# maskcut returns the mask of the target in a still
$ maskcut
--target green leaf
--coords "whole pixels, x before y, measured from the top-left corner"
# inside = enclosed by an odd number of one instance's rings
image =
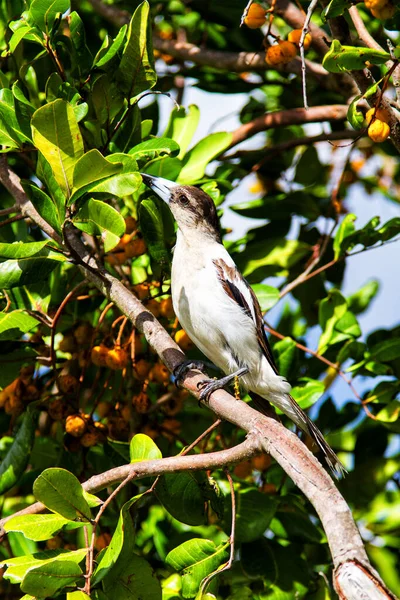
[[[274,287],[264,284],[253,284],[251,287],[255,293],[260,304],[261,310],[264,312],[270,310],[279,300],[280,294],[278,289]]]
[[[127,29],[127,25],[125,23],[120,29],[116,37],[113,41],[110,36],[106,35],[102,45],[95,57],[93,63],[93,67],[100,68],[104,70],[112,69],[120,51],[125,42],[125,38]]]
[[[239,542],[251,542],[259,538],[263,535],[275,513],[279,502],[277,498],[262,493],[255,488],[240,489],[236,493],[236,540]],[[229,509],[227,506],[224,517],[224,529],[226,533],[230,532],[232,514],[230,500],[229,503]]]
[[[69,197],[73,186],[73,171],[76,163],[84,153],[83,141],[73,108],[69,103],[62,99],[58,99],[45,105],[37,110],[32,117],[32,131],[34,144],[43,155],[50,165],[56,180],[63,192]]]
[[[343,251],[342,246],[342,242],[355,231],[354,223],[357,219],[356,215],[350,213],[345,216],[337,230],[335,236],[333,244],[334,256],[336,261],[341,255],[345,254],[346,250]]]
[[[232,133],[224,132],[220,132],[211,134],[204,138],[193,147],[185,156],[178,180],[180,184],[188,184],[195,183],[204,176],[205,169],[210,162],[227,148],[228,148],[232,141]]]
[[[82,570],[77,564],[65,560],[61,561],[54,561],[28,571],[21,584],[21,590],[32,595],[45,597],[52,596],[59,590],[68,585],[74,584],[83,574]]]
[[[306,187],[310,186],[314,186],[319,182],[322,172],[322,168],[318,153],[315,147],[311,145],[304,150],[296,166],[295,181]]]
[[[161,476],[156,488],[155,492],[158,498],[168,512],[175,518],[180,521],[189,525],[203,525],[205,521],[205,497],[202,488],[196,478],[196,474],[187,472],[180,473],[171,473]]]
[[[151,22],[149,18],[149,3],[145,0],[138,7],[135,11],[129,24],[126,42],[123,52],[121,61],[116,72],[116,78],[119,88],[127,98],[131,98],[137,95],[144,90],[151,89],[155,84],[157,79],[154,67],[152,40]]]
[[[91,600],[89,596],[85,593],[80,590],[76,591],[67,593],[67,600]]]
[[[277,580],[277,566],[275,562],[274,555],[269,541],[263,537],[250,543],[244,543],[241,547],[241,564],[245,573],[250,579],[262,577],[264,584],[268,586],[272,585]]]
[[[162,454],[160,450],[153,440],[148,436],[144,434],[137,434],[130,440],[130,462],[132,463],[147,460],[162,459]]]
[[[125,221],[119,212],[109,205],[103,202],[92,199],[90,199],[85,204],[78,212],[74,218],[74,223],[76,227],[92,235],[101,235],[104,243],[104,250],[107,252],[117,245],[120,238],[125,232]]]
[[[29,13],[32,19],[39,29],[48,34],[50,34],[54,23],[59,13],[64,14],[70,7],[70,0],[33,0],[30,6]]]
[[[321,15],[324,22],[328,19],[334,18],[339,16],[343,14],[348,8],[348,0],[331,0],[327,6],[323,10]]]
[[[92,62],[92,56],[86,42],[86,35],[83,22],[79,15],[76,11],[72,11],[68,18],[71,44],[73,49],[73,73],[77,75],[80,78],[85,78],[90,69]]]
[[[370,348],[369,354],[372,359],[376,361],[382,362],[386,362],[395,360],[400,357],[400,338],[393,338],[391,339],[385,340],[376,344]]]
[[[112,163],[105,158],[97,149],[92,149],[81,157],[76,163],[73,172],[73,194],[77,190],[95,182],[111,176],[121,171],[122,163]]]
[[[289,337],[286,337],[282,340],[281,340],[274,344],[274,355],[278,368],[280,375],[286,378],[290,378],[291,370],[296,357],[297,352],[297,348],[295,343],[293,339]]]
[[[83,494],[83,490],[81,484],[75,476],[67,470],[58,468],[51,468],[45,470],[35,481],[33,485],[33,492],[37,500],[41,502],[50,510],[61,515],[66,519],[73,520],[80,518],[91,519],[91,513],[90,508]]]
[[[400,415],[400,400],[394,400],[384,407],[377,413],[376,417],[379,421],[387,423],[394,423],[399,419]]]
[[[37,355],[33,349],[28,347],[24,347],[18,349],[13,352],[4,352],[0,357],[1,363],[6,368],[0,369],[0,387],[4,388],[18,377],[20,369],[25,363],[35,360]],[[14,330],[14,337],[20,337],[21,333]]]
[[[347,118],[353,129],[358,130],[362,129],[364,122],[364,116],[363,112],[358,109],[358,103],[362,96],[358,94],[353,100],[349,106],[347,114]]]
[[[105,550],[95,571],[93,578],[93,585],[98,584],[111,570],[117,561],[122,551],[124,544],[127,540],[126,535],[133,542],[134,531],[130,531],[132,528],[132,518],[130,514],[130,508],[141,499],[142,494],[139,494],[124,504],[121,510],[117,525],[110,543]]]
[[[325,55],[321,65],[328,71],[334,73],[339,73],[350,70],[361,70],[365,68],[367,62],[377,65],[381,65],[390,60],[390,54],[382,50],[378,50],[362,47],[346,46],[342,46],[338,40],[333,40],[330,49]]]
[[[87,549],[84,548],[73,551],[59,550],[48,550],[30,555],[27,555],[15,558],[8,558],[3,560],[0,566],[5,565],[8,567],[4,577],[12,583],[21,583],[24,579],[27,573],[33,569],[42,567],[50,564],[56,562],[58,566],[62,562],[78,564],[84,559],[87,553]],[[39,597],[41,597],[39,592]]]
[[[31,142],[29,126],[31,113],[27,114],[26,105],[18,101],[10,89],[4,88],[0,90],[0,142],[5,145],[16,148],[20,147],[22,144]]]
[[[25,413],[23,417],[22,422],[11,446],[4,457],[0,465],[0,494],[3,494],[17,484],[19,480],[24,472],[29,460],[34,441],[36,422],[36,413],[32,404]]]
[[[284,269],[292,267],[310,252],[310,246],[303,242],[296,240],[287,240],[279,238],[254,243],[248,245],[248,251],[245,255],[249,257],[242,267],[244,276],[248,276],[258,268],[271,265],[275,265]]]
[[[348,310],[346,300],[338,290],[332,288],[327,297],[320,302],[319,311],[319,322],[322,329],[322,334],[320,338],[318,350],[322,355],[330,345],[352,337],[358,337],[361,333],[356,317]]]
[[[14,258],[0,263],[0,288],[8,289],[18,286],[28,285],[46,279],[51,272],[62,262],[67,260],[65,256],[59,253],[54,252],[44,247],[49,242],[22,243],[8,244],[0,243],[0,257],[14,256]]]
[[[149,252],[152,258],[157,262],[163,264],[168,264],[170,261],[170,256],[165,243],[164,225],[161,211],[159,207],[160,203],[158,200],[146,199],[141,202],[139,209],[139,215],[140,227]]]
[[[135,159],[147,162],[159,156],[166,156],[164,155],[176,156],[179,152],[179,145],[174,140],[165,138],[152,138],[140,143],[129,150],[129,155],[132,155]]]
[[[324,382],[317,380],[308,380],[304,386],[296,386],[292,388],[291,394],[302,409],[306,409],[313,405],[321,396],[325,392]]]
[[[371,302],[375,297],[379,290],[380,286],[378,280],[372,280],[367,283],[355,293],[350,296],[347,300],[349,308],[354,314],[359,314],[367,310]]]
[[[32,515],[28,515],[13,516],[4,526],[5,531],[15,531],[23,533],[26,538],[35,541],[43,541],[55,536],[66,524],[72,522],[56,514]],[[84,525],[83,522],[78,525]]]
[[[62,227],[65,216],[65,211],[59,212],[58,207],[49,196],[38,187],[31,182],[27,181],[22,181],[22,187],[43,219],[49,224],[61,235]]]
[[[0,313],[0,340],[9,340],[21,337],[23,334],[28,332],[38,325],[39,321],[22,310],[15,310],[8,313]],[[1,271],[1,264],[0,269]]]
[[[110,123],[119,114],[124,102],[124,98],[117,86],[112,80],[111,76],[107,74],[103,74],[95,80],[92,89],[92,97],[91,97],[98,122],[102,125],[106,123]]]
[[[150,564],[143,558],[134,553],[126,553],[122,553],[118,562],[108,577],[104,579],[103,585],[105,594],[114,600],[161,600],[162,597],[161,586]]]
[[[170,119],[163,137],[172,139],[176,141],[180,148],[179,159],[183,158],[196,130],[197,129],[200,117],[200,111],[196,105],[189,105],[187,109],[183,107],[178,109],[176,108],[171,112]]]
[[[194,597],[198,591],[204,578],[219,568],[222,564],[226,562],[228,555],[227,548],[228,544],[226,543],[216,546],[213,541],[199,538],[194,538],[185,542],[171,551],[166,557],[165,562],[177,571],[182,571],[182,594],[184,598]]]

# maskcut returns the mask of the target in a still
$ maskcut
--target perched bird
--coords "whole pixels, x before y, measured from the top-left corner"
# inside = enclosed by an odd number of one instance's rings
[[[290,395],[291,386],[279,373],[265,331],[261,310],[254,292],[238,270],[233,260],[221,242],[219,223],[215,206],[211,198],[203,191],[193,186],[181,185],[163,178],[142,174],[145,184],[163,200],[167,202],[178,226],[177,239],[173,255],[171,281],[173,307],[179,322],[192,340],[205,356],[228,376],[218,380],[204,380],[200,397],[205,401],[212,392],[230,383],[235,377],[240,376],[245,388],[269,401],[287,415],[299,428],[312,437],[325,456],[325,460],[333,471],[344,472],[343,466],[316,426]],[[182,376],[184,368],[194,366],[191,362],[176,373],[178,377]]]

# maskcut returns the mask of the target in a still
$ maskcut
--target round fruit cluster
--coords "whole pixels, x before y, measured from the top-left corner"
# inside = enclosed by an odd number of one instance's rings
[[[368,135],[373,141],[377,143],[381,143],[385,141],[389,136],[390,132],[389,122],[390,118],[388,111],[382,108],[372,108],[367,112],[366,117],[366,121],[368,125]]]
[[[289,63],[296,55],[300,47],[300,42],[302,34],[302,29],[297,29],[290,32],[287,40],[278,40],[276,44],[267,48],[265,60],[267,64],[271,66],[277,66]],[[311,34],[307,33],[304,40],[304,50],[308,50],[311,44],[312,38]]]
[[[380,20],[386,20],[391,18],[395,15],[396,8],[395,4],[390,0],[364,0],[365,5],[367,9],[369,9],[372,15]]]

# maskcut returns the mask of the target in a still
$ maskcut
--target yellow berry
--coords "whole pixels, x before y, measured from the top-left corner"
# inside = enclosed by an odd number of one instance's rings
[[[85,432],[81,438],[81,445],[85,447],[91,447],[95,445],[99,442],[99,437],[97,433],[98,432]]]
[[[160,314],[164,317],[168,319],[172,319],[175,315],[172,303],[172,298],[170,297],[168,298],[162,299],[160,303]]]
[[[192,341],[184,330],[183,329],[177,331],[174,337],[176,343],[180,346],[183,351],[187,351],[193,348],[194,346],[193,342]]]
[[[113,370],[122,370],[127,366],[128,362],[128,353],[122,348],[117,346],[108,352],[106,359],[106,365]]]
[[[162,363],[156,363],[152,368],[150,371],[149,376],[150,380],[159,383],[166,383],[168,382],[170,378],[170,374],[166,366]]]
[[[151,364],[146,360],[145,359],[141,359],[137,361],[135,365],[134,370],[138,379],[142,381],[146,379],[148,375],[151,368]]]
[[[76,377],[72,375],[67,373],[58,377],[58,384],[60,391],[66,394],[73,394],[77,392],[78,386],[78,381]]]
[[[234,471],[234,475],[240,479],[244,479],[251,475],[252,473],[253,468],[250,460],[248,460],[240,463],[235,466]]]
[[[370,124],[368,128],[368,135],[373,141],[377,143],[381,143],[385,141],[388,137],[390,133],[390,128],[388,124],[378,119],[374,119],[376,120]]]
[[[66,421],[65,430],[66,432],[74,437],[81,437],[85,433],[87,425],[86,420],[82,416],[78,414],[74,414],[67,417]]]
[[[136,412],[140,414],[144,414],[148,412],[151,406],[151,402],[148,396],[145,392],[141,392],[138,394],[133,396],[132,400],[132,404],[136,410]]]
[[[91,353],[91,359],[93,363],[97,366],[103,367],[107,366],[107,358],[109,351],[109,347],[108,349],[105,345],[93,346]]]
[[[390,3],[386,4],[381,8],[371,8],[371,14],[376,18],[383,21],[391,18],[395,15],[396,8],[393,4]]]
[[[268,469],[270,467],[271,463],[271,459],[269,455],[265,454],[260,454],[260,455],[253,457],[251,461],[253,468],[259,471],[264,471]]]
[[[299,46],[302,33],[302,29],[295,29],[297,30],[292,30],[288,35],[288,41],[294,43],[298,48]],[[303,45],[305,50],[308,50],[310,46],[312,41],[312,37],[310,33],[307,33],[304,40],[304,44]]]
[[[288,63],[295,57],[297,52],[297,48],[295,44],[289,41],[279,41],[278,44],[271,46],[267,49],[265,60],[271,66],[276,66],[283,65]]]
[[[390,120],[390,116],[389,111],[383,108],[370,108],[366,114],[366,118],[367,124],[370,124],[373,117],[388,124]]]
[[[260,5],[256,3],[252,3],[249,8],[246,17],[244,18],[244,22],[249,28],[254,29],[262,27],[266,21],[266,12],[264,8]]]
[[[372,9],[378,9],[382,8],[387,4],[389,0],[364,0],[365,5],[367,9],[371,10]]]

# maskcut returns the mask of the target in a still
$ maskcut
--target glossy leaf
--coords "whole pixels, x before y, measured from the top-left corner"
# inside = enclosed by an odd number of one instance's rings
[[[130,462],[132,463],[147,460],[162,459],[162,454],[158,447],[152,439],[148,436],[144,434],[137,434],[130,440]]]
[[[324,57],[322,64],[326,70],[332,73],[340,73],[349,70],[361,70],[365,68],[367,62],[377,65],[381,65],[390,60],[390,54],[385,51],[362,47],[348,46],[342,46],[338,40],[333,40],[330,49]]]
[[[156,495],[167,511],[175,518],[180,521],[189,525],[200,525],[204,524],[205,518],[205,497],[202,488],[196,478],[194,473],[184,472],[180,473],[172,473],[161,476],[156,488]]]
[[[17,433],[11,445],[3,459],[0,465],[0,494],[3,494],[17,484],[25,470],[28,463],[33,445],[36,425],[36,413],[32,404],[25,413]]]
[[[95,80],[92,90],[92,100],[97,119],[100,124],[110,123],[118,114],[123,106],[124,98],[122,94],[113,80],[108,74],[103,74]]]
[[[110,163],[97,149],[93,149],[86,153],[76,162],[73,173],[73,193],[77,190],[95,182],[111,176],[119,172],[122,167],[122,163]]]
[[[25,180],[22,184],[24,190],[43,219],[50,225],[61,235],[61,226],[65,217],[65,211],[63,210],[59,213],[59,208],[53,200],[42,190],[32,183]]]
[[[57,17],[58,13],[65,13],[70,7],[70,0],[33,0],[30,6],[29,13],[34,22],[43,32],[50,33],[54,22]]]
[[[82,19],[76,11],[72,11],[68,17],[70,33],[70,38],[73,50],[73,59],[74,73],[79,77],[86,77],[92,63],[92,56],[86,42],[86,35],[84,25]]]
[[[328,297],[321,301],[319,309],[319,321],[323,332],[320,338],[318,351],[323,354],[329,345],[353,337],[357,337],[362,333],[355,317],[347,308],[347,302],[338,290],[333,289],[329,293]]]
[[[296,358],[297,350],[296,344],[292,338],[288,337],[275,343],[273,348],[275,360],[278,367],[278,370],[281,375],[286,378],[289,378],[293,364]]]
[[[35,541],[43,541],[55,536],[65,525],[71,522],[71,521],[56,514],[32,515],[27,515],[14,516],[4,526],[5,531],[15,531],[23,533],[26,538]],[[84,522],[78,525],[84,525]]]
[[[197,106],[192,104],[186,110],[184,107],[176,108],[171,112],[170,119],[163,137],[170,138],[176,141],[181,149],[177,158],[182,159],[186,152],[189,145],[198,126],[200,118],[200,112]]]
[[[80,590],[78,590],[76,591],[67,593],[67,600],[91,600],[90,598],[87,594]]]
[[[262,311],[267,311],[271,308],[278,302],[280,295],[279,291],[277,288],[264,284],[254,284],[251,286],[256,295]]]
[[[124,504],[121,510],[117,525],[110,543],[103,554],[94,574],[93,582],[96,584],[100,582],[111,570],[119,558],[125,542],[130,541],[133,545],[132,519],[129,512],[132,506],[138,502],[143,494],[139,494]],[[126,536],[130,536],[127,541]]]
[[[125,24],[120,29],[117,36],[113,41],[109,35],[106,36],[102,45],[95,57],[93,62],[93,66],[105,70],[111,69],[118,57],[118,55],[122,48],[125,42],[126,33],[127,29],[127,25]]]
[[[292,267],[306,255],[310,250],[309,244],[295,240],[289,240],[275,239],[266,241],[257,242],[248,247],[250,251],[247,259],[242,266],[244,276],[248,276],[260,267],[275,265],[284,269]]]
[[[91,519],[91,512],[89,506],[84,496],[82,487],[77,478],[67,470],[58,468],[51,468],[45,470],[35,481],[33,487],[33,492],[37,500],[41,502],[50,510],[70,520],[74,520],[78,518]]]
[[[124,552],[121,556],[118,563],[111,573],[110,578],[105,578],[103,583],[105,594],[114,600],[161,600],[162,595],[161,590],[161,585],[149,563],[143,558],[132,552],[128,554]]]
[[[384,407],[377,413],[376,418],[380,421],[386,423],[393,423],[399,420],[400,416],[400,400],[394,400]]]
[[[84,559],[87,553],[86,547],[75,551],[57,550],[48,550],[30,555],[4,559],[0,564],[8,567],[4,577],[12,583],[21,583],[24,579],[27,573],[33,569],[47,565],[56,562],[58,566],[60,562],[64,562],[78,564]]]
[[[364,120],[364,116],[363,112],[358,109],[358,103],[362,96],[358,94],[354,99],[349,106],[347,117],[348,121],[355,130],[359,130],[363,128]]]
[[[380,362],[384,362],[396,360],[400,357],[400,339],[398,338],[391,339],[385,340],[377,344],[370,348],[370,356],[375,360]]]
[[[92,199],[90,199],[85,204],[78,212],[74,219],[75,226],[83,231],[92,235],[101,235],[104,245],[105,252],[107,252],[117,245],[121,236],[125,231],[125,222],[122,216],[111,206],[103,202]]]
[[[16,99],[11,90],[4,88],[0,90],[0,140],[2,144],[15,148],[19,147],[25,143],[30,143],[31,139],[29,127],[29,121],[31,113],[27,114],[24,104]]]
[[[145,0],[136,9],[130,22],[127,33],[125,46],[123,50],[121,61],[116,72],[116,78],[120,90],[124,93],[126,97],[131,98],[143,91],[152,88],[156,82],[156,75],[154,69],[154,60],[153,56],[151,24],[149,18],[149,3]]]
[[[232,139],[232,134],[227,132],[211,134],[196,144],[185,156],[178,180],[182,184],[190,184],[194,183],[203,177],[207,165],[217,156],[230,146]]]
[[[21,586],[21,591],[37,596],[41,595],[48,596],[53,596],[57,591],[78,581],[83,574],[82,569],[75,563],[65,560],[61,561],[53,561],[38,567],[29,570],[22,581]]]
[[[133,147],[129,152],[136,160],[147,161],[153,160],[156,157],[165,155],[176,156],[179,152],[179,145],[174,140],[166,138],[151,138]]]
[[[185,542],[171,551],[166,558],[166,563],[176,570],[182,572],[182,594],[184,598],[194,597],[198,591],[204,578],[216,570],[227,560],[228,554],[226,543],[216,546],[213,541],[206,539],[194,538]]]
[[[259,491],[255,488],[239,489],[236,495],[236,540],[239,542],[251,542],[261,537],[267,528],[276,511],[278,504],[278,499],[264,494]],[[226,513],[224,516],[224,531],[229,535],[231,523],[231,508],[230,503],[226,502]]]
[[[291,394],[295,399],[302,409],[306,409],[313,405],[322,395],[325,391],[325,387],[323,382],[318,380],[308,380],[304,386],[296,386],[292,388]]]
[[[334,258],[337,259],[344,254],[342,247],[343,240],[344,240],[349,236],[354,233],[355,230],[354,223],[357,217],[353,214],[347,214],[341,223],[336,232],[333,244],[334,254]]]
[[[337,17],[343,14],[349,7],[348,0],[331,0],[328,5],[324,9],[322,15],[323,20],[325,21],[329,19]]]
[[[0,262],[0,288],[7,289],[26,285],[46,279],[50,273],[67,258],[61,254],[54,252],[44,247],[48,242],[43,243],[39,242],[27,243],[6,244],[0,243],[0,257],[6,257],[7,255],[15,257]]]
[[[359,314],[363,312],[368,309],[372,301],[375,297],[379,291],[380,287],[378,280],[372,280],[367,283],[355,293],[350,296],[347,300],[349,308],[354,314]]]
[[[165,241],[164,228],[162,213],[159,208],[158,200],[154,201],[151,199],[146,199],[141,202],[139,210],[139,217],[141,229],[143,235],[151,257],[157,262],[163,264],[168,264],[170,259],[169,253],[166,247]]]
[[[15,310],[8,313],[0,313],[0,340],[10,340],[19,337],[23,334],[28,332],[38,325],[39,321],[35,318],[21,310]],[[1,264],[0,269],[1,271]]]
[[[34,144],[51,166],[55,179],[65,194],[69,197],[73,186],[73,172],[76,163],[84,153],[82,138],[73,107],[64,100],[58,99],[45,105],[37,110],[32,117],[32,131]]]

